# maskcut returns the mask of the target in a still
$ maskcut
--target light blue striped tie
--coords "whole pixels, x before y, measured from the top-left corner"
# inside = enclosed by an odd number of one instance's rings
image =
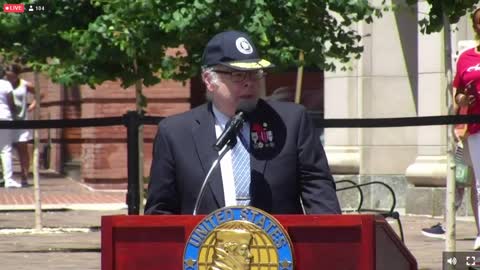
[[[232,167],[235,185],[237,204],[240,205],[245,206],[250,204],[250,184],[251,180],[250,161],[250,155],[242,142],[241,138],[243,139],[241,132],[237,138],[237,142],[235,146],[232,150]]]

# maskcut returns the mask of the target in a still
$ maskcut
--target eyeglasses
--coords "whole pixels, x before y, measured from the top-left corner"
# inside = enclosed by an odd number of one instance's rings
[[[265,77],[267,73],[262,70],[252,71],[230,71],[218,70],[214,70],[214,72],[222,74],[229,74],[232,82],[241,82],[245,81],[248,77],[252,80],[259,80]]]

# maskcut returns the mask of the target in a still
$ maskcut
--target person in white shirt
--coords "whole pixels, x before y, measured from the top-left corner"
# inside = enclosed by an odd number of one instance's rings
[[[36,100],[33,99],[30,103],[27,102],[28,94],[35,95],[35,88],[31,83],[19,77],[22,69],[19,65],[13,64],[6,68],[6,79],[13,85],[13,98],[16,110],[13,116],[13,120],[28,120],[28,114],[33,111],[36,106]],[[28,150],[28,142],[34,139],[33,138],[32,129],[16,129],[12,131],[12,135],[13,145],[17,152],[20,163],[21,173],[21,180],[22,186],[28,186],[28,177],[30,165],[30,154]],[[43,98],[42,94],[40,98]]]
[[[23,186],[12,178],[13,175],[12,164],[12,130],[6,129],[0,129],[0,156],[2,164],[4,184],[5,188],[19,188]],[[11,84],[6,80],[0,79],[0,120],[3,121],[7,120],[10,121],[12,120],[12,113],[15,109],[13,99],[13,88]]]

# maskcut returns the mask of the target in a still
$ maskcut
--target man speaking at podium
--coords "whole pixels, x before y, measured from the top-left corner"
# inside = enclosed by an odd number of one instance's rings
[[[207,214],[219,208],[237,205],[249,205],[274,214],[340,214],[341,212],[336,193],[336,189],[319,136],[303,106],[284,102],[266,101],[259,98],[261,81],[265,75],[264,69],[274,66],[269,62],[259,58],[258,53],[248,34],[236,31],[227,31],[215,35],[208,43],[204,51],[202,77],[207,89],[208,103],[181,114],[169,117],[160,122],[153,148],[153,155],[145,214],[192,214],[198,204],[198,213]],[[220,153],[226,149],[225,154],[220,160]],[[219,158],[219,166],[213,166]],[[206,177],[210,169],[212,174]]]

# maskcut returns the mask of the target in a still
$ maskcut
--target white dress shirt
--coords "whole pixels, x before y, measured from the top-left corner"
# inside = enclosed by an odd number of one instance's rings
[[[225,206],[233,206],[237,205],[236,197],[236,193],[233,173],[232,166],[232,159],[231,150],[229,150],[224,156],[220,162],[220,166],[223,186],[224,192]],[[221,135],[224,129],[230,118],[221,112],[212,104],[212,107],[215,118],[215,126],[216,138],[218,139]],[[246,121],[241,129],[241,133],[247,144],[249,144],[250,138],[250,124]],[[237,143],[241,143],[239,138],[237,136]]]

